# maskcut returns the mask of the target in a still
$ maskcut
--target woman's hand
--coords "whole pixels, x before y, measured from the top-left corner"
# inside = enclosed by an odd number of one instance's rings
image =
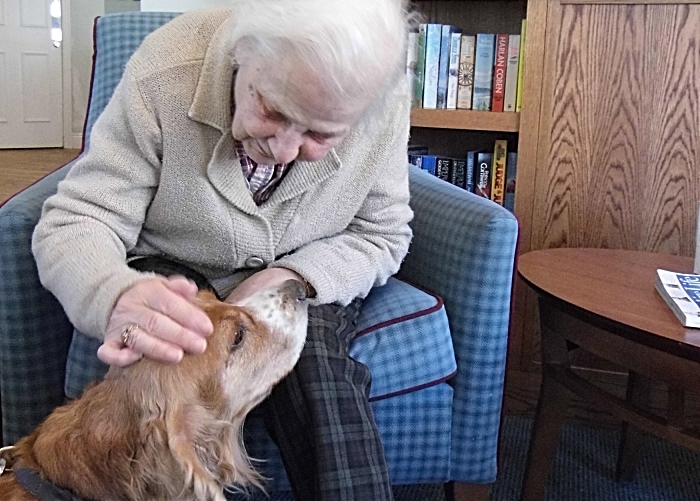
[[[206,348],[206,337],[212,333],[213,326],[207,315],[190,301],[198,292],[195,284],[181,276],[173,276],[168,278],[160,277],[140,282],[124,292],[119,298],[113,310],[108,323],[104,341],[97,353],[99,359],[106,364],[124,367],[136,362],[143,356],[155,360],[172,363],[176,363],[181,360],[185,351],[192,353],[202,353]],[[123,344],[122,335],[128,327],[135,324],[139,327],[132,329],[129,335],[128,347]]]
[[[281,284],[287,280],[292,279],[305,283],[304,279],[297,273],[287,268],[269,268],[257,272],[239,284],[225,300],[228,303],[234,303],[239,300],[249,296],[265,288]]]

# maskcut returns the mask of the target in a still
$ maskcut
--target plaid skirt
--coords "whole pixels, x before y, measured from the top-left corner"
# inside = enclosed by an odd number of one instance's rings
[[[348,347],[355,334],[355,325],[363,302],[357,298],[349,306],[325,305],[310,307],[307,340],[296,368],[273,389],[271,394],[260,406],[267,430],[278,447],[296,499],[300,501],[381,501],[393,499],[383,448],[368,400],[371,380],[368,368],[348,355]],[[66,371],[65,393],[70,398],[77,398],[90,382],[103,378],[108,368],[96,356],[100,341],[76,331],[69,350]],[[180,274],[194,280],[200,288],[211,288],[202,276],[186,267],[160,258],[143,258],[130,262],[130,266],[164,275]]]

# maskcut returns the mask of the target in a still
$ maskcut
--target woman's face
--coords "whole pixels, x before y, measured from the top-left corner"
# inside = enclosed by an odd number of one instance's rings
[[[353,126],[361,117],[373,96],[368,96],[357,102],[341,103],[333,100],[321,80],[303,64],[293,65],[289,60],[276,64],[265,64],[250,57],[238,69],[234,90],[235,106],[232,124],[232,136],[243,143],[247,155],[258,163],[269,164],[289,163],[294,160],[311,161],[320,160],[334,147],[341,143]]]

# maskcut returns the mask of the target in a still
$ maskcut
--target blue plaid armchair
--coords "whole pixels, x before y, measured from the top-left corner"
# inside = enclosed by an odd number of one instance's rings
[[[495,480],[515,250],[518,230],[516,219],[502,208],[412,167],[410,177],[415,237],[398,277],[373,290],[365,302],[356,339],[352,343],[351,354],[370,368],[373,379],[371,397],[393,484],[446,483],[455,486],[456,497],[466,499],[471,491],[485,498],[488,484]],[[57,300],[40,285],[29,243],[44,200],[56,191],[56,186],[70,168],[70,163],[8,201],[0,209],[0,393],[3,443],[10,444],[29,432],[64,399],[65,361],[73,330]],[[85,145],[89,148],[91,126],[111,96],[128,58],[146,35],[176,15],[167,13],[125,13],[105,16],[97,20],[92,90],[85,131]],[[253,412],[245,426],[250,455],[268,460],[261,466],[269,480],[268,491],[289,489],[286,476],[276,448],[265,432],[260,419]]]

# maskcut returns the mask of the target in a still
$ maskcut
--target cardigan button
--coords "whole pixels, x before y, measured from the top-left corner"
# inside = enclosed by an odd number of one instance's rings
[[[245,261],[246,267],[255,269],[263,267],[265,264],[264,260],[262,258],[255,256],[251,256],[253,257],[250,257]]]

